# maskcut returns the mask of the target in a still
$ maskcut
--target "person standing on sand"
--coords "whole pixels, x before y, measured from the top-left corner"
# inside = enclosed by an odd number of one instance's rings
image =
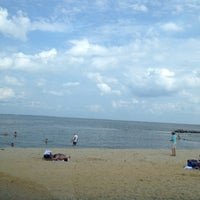
[[[76,133],[73,137],[72,141],[74,146],[76,146],[76,145],[78,141],[78,135]]]
[[[176,144],[177,136],[175,132],[170,133],[172,134],[171,138],[172,144],[172,156],[176,156]]]

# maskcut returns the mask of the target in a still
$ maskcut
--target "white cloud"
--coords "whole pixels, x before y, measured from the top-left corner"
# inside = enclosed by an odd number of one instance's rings
[[[108,94],[112,92],[112,90],[109,85],[108,85],[105,83],[98,83],[97,86],[100,90],[102,95],[104,94]]]
[[[95,104],[87,106],[90,111],[93,112],[98,112],[103,111],[103,108],[101,106],[97,104]]]
[[[70,87],[79,86],[81,84],[78,82],[66,82],[68,83],[64,83],[63,86],[66,87]]]
[[[199,12],[200,6],[199,2],[200,1],[196,0],[191,1],[190,0],[186,1],[186,3],[187,7],[193,10],[198,10]]]
[[[12,58],[13,60],[13,66],[11,66],[11,69],[23,70],[28,71],[32,71],[34,68],[33,56],[24,54],[25,53],[20,52],[18,53],[13,54]]]
[[[42,19],[40,21],[36,21],[32,22],[31,26],[30,31],[37,31],[37,30],[41,31],[56,32],[65,32],[67,30],[66,25],[62,24],[64,23],[56,22],[50,22],[46,20],[46,21]]]
[[[154,82],[158,86],[156,87],[160,86],[169,91],[173,91],[176,88],[175,83],[175,73],[165,68],[158,68],[152,69],[154,68],[149,68],[147,72],[147,79],[149,79],[151,83]]]
[[[165,31],[169,31],[172,32],[170,31],[177,32],[184,30],[183,29],[183,27],[179,26],[176,24],[172,22],[171,22],[161,25],[161,28]]]
[[[29,55],[30,54],[25,54],[21,52],[16,52],[18,53],[11,54],[6,57],[0,57],[0,61],[2,61],[2,63],[0,65],[0,70],[7,70],[9,69],[14,70],[31,71],[35,71],[43,69],[44,70],[46,65],[46,70],[50,70],[50,66],[54,66],[56,68],[58,67],[53,65],[55,64],[56,66],[56,62],[57,50],[53,48],[47,51],[42,51],[37,54]]]
[[[44,90],[43,93],[48,94],[55,96],[63,96],[64,94],[64,92],[63,91],[53,90],[48,90],[50,91]]]
[[[189,72],[185,72],[183,77],[180,77],[180,79],[182,83],[185,87],[186,88],[200,88],[200,72],[197,70],[196,70]]]
[[[143,70],[136,73],[134,71],[129,73],[130,74],[125,74],[125,76],[130,82],[128,86],[134,95],[138,96],[149,97],[163,96],[170,95],[175,92],[177,91],[177,89],[175,73],[165,68],[150,68]]]
[[[120,7],[120,8],[126,10],[126,11],[130,9],[133,11],[138,12],[148,12],[148,8],[145,4],[141,3],[133,3],[130,1],[120,1],[118,2]]]
[[[112,106],[115,108],[130,108],[140,103],[141,103],[143,102],[139,102],[137,99],[133,98],[134,99],[126,100],[116,100],[118,101],[114,100],[112,102]]]
[[[4,83],[8,85],[18,86],[22,86],[24,84],[23,81],[23,80],[17,78],[12,76],[5,76],[3,80]]]
[[[97,85],[97,87],[100,91],[101,96],[102,95],[109,94],[121,95],[121,91],[118,89],[114,89],[110,86],[112,83],[113,88],[115,83],[116,84],[118,83],[117,79],[111,77],[107,77],[103,76],[99,73],[89,73],[88,72],[87,77],[93,81],[95,81]]]
[[[95,4],[96,4],[98,8],[102,9],[106,9],[108,5],[108,0],[95,0]]]
[[[13,64],[13,60],[11,58],[7,57],[3,57],[1,58],[0,56],[0,70],[5,70],[10,68]]]
[[[193,103],[191,104],[199,105],[200,103],[200,96],[196,93],[192,93],[188,91],[184,90],[182,90],[180,94],[180,97],[185,99],[187,101],[184,101],[189,103],[187,104]]]
[[[43,108],[43,109],[47,107],[47,104],[43,103],[39,101],[32,101],[28,103],[27,107],[33,108],[36,109],[34,108],[39,108],[39,109]]]
[[[56,22],[52,22],[46,21],[42,19],[39,21],[33,21],[33,22],[27,17],[25,15],[22,11],[18,11],[17,15],[15,16],[9,17],[8,10],[1,7],[0,8],[0,31],[3,35],[15,38],[20,40],[25,41],[27,40],[27,32],[37,30],[42,31],[61,32],[67,31],[66,30],[66,26],[61,23]]]
[[[164,112],[175,112],[180,111],[181,107],[181,104],[178,102],[174,103],[169,102],[165,103],[154,103],[150,106],[152,107],[148,109],[147,112],[149,112],[153,114],[157,114],[156,113],[158,114],[156,115],[161,114]]]
[[[10,98],[15,97],[15,92],[10,88],[0,88],[0,99],[6,99]]]
[[[41,87],[45,86],[45,85],[47,81],[46,79],[40,78],[41,79],[37,80],[37,84],[35,84],[39,87]]]
[[[130,6],[133,10],[138,11],[144,12],[148,12],[148,9],[145,5],[141,4],[134,4]]]
[[[101,46],[97,45],[90,44],[88,40],[86,39],[82,39],[84,40],[72,40],[70,41],[73,46],[68,52],[70,54],[74,56],[83,56],[100,55],[105,55],[107,53],[107,49]]]
[[[104,70],[116,68],[116,67],[118,64],[118,58],[114,56],[110,55],[112,56],[103,56],[92,58],[91,63],[92,66],[97,69]]]
[[[101,74],[99,73],[89,73],[88,72],[87,77],[94,81],[101,82],[102,82],[103,78]]]
[[[38,55],[39,61],[40,63],[41,61],[46,64],[54,58],[57,54],[57,50],[54,48],[52,49],[51,49],[47,51],[43,51],[36,55],[36,59]]]
[[[23,13],[19,11],[17,14],[17,16],[13,16],[10,20],[8,17],[8,13],[7,9],[4,9],[0,7],[0,32],[6,36],[11,36],[17,39],[24,40],[26,40],[26,34],[30,27],[30,21],[27,17],[23,16]]]

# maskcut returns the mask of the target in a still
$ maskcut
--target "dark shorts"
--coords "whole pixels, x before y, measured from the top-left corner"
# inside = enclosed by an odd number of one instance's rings
[[[74,141],[73,140],[73,145],[76,145],[78,143]]]
[[[51,155],[44,154],[46,155],[42,156],[46,159],[51,159]]]

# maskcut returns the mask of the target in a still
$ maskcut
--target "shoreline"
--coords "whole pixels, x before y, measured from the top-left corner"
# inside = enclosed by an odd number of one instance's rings
[[[70,200],[80,199],[84,200],[93,199],[98,200],[103,199],[112,200],[117,199],[121,200],[136,199],[184,199],[199,199],[199,195],[200,188],[199,184],[200,170],[188,170],[184,169],[188,159],[199,159],[200,149],[192,150],[177,150],[177,157],[170,156],[172,150],[160,149],[95,149],[91,148],[87,149],[71,148],[67,149],[63,148],[50,148],[55,153],[63,153],[71,156],[70,162],[58,161],[44,161],[42,158],[45,148],[9,148],[0,148],[0,155],[1,160],[0,171],[0,197],[4,199],[50,199],[57,200],[72,199]]]

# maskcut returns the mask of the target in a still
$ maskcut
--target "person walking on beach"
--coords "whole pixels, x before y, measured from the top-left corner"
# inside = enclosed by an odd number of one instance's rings
[[[170,133],[172,134],[171,138],[172,144],[172,156],[176,156],[176,144],[177,136],[175,132]]]
[[[78,136],[79,135],[75,134],[72,139],[73,144],[75,147],[78,141]]]

